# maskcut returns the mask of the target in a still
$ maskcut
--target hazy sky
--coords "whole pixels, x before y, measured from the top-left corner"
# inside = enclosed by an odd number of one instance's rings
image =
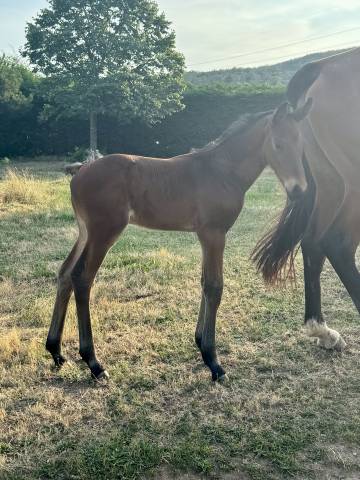
[[[177,35],[177,48],[185,54],[187,64],[191,69],[204,70],[242,66],[249,66],[276,63],[291,57],[322,50],[360,45],[360,0],[179,0],[157,0],[161,10],[165,11],[167,17],[172,23]],[[0,0],[0,52],[15,53],[24,42],[25,23],[47,4],[46,0]],[[302,43],[285,47],[286,44],[299,42],[307,40]]]

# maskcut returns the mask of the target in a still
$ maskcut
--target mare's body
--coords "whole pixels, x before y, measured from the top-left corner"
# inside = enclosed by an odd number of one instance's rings
[[[308,173],[308,188],[306,194],[298,202],[288,203],[278,227],[260,244],[255,254],[259,266],[268,280],[273,281],[279,275],[290,252],[295,250],[300,241],[304,262],[305,300],[305,322],[311,335],[319,338],[318,343],[326,348],[343,348],[345,343],[337,332],[328,328],[322,313],[320,276],[327,257],[350,295],[356,308],[360,313],[360,275],[355,262],[355,254],[360,241],[360,132],[359,128],[360,110],[360,48],[305,65],[289,83],[287,94],[290,102],[295,107],[311,97],[313,101],[313,108],[305,120],[300,124]]]

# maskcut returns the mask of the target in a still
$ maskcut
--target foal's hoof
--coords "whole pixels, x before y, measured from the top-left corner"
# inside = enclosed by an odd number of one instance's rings
[[[56,368],[61,368],[64,364],[66,362],[66,358],[64,357],[60,354],[56,354],[52,356],[54,357],[53,358],[55,365]]]
[[[96,374],[93,371],[92,374],[92,378],[94,378],[96,380],[101,382],[104,381],[108,380],[110,376],[109,377],[109,373],[105,370],[101,370],[100,372]]]
[[[212,379],[214,382],[217,381],[223,383],[221,382],[226,382],[226,381],[228,378],[224,369],[220,366],[219,366],[216,368],[217,369],[212,371]]]

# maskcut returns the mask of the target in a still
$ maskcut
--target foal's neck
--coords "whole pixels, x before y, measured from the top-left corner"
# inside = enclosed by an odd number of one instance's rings
[[[241,134],[235,135],[227,140],[222,146],[223,151],[228,159],[228,169],[230,173],[239,177],[243,191],[248,190],[262,172],[266,165],[264,155],[264,145],[266,134],[266,128],[268,120],[268,114],[261,118],[252,126],[247,130]]]

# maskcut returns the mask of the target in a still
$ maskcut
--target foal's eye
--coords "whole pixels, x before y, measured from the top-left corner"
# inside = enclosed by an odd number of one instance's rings
[[[275,143],[275,146],[276,150],[280,150],[279,151],[283,150],[283,145],[279,143]]]

